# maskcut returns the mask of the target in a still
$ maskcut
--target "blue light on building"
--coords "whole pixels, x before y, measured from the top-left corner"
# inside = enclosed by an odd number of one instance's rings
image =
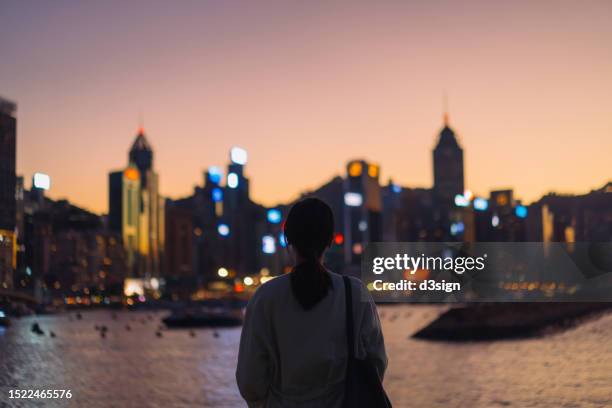
[[[212,166],[208,168],[208,174],[209,180],[213,183],[218,184],[221,182],[223,174],[222,170],[218,167],[216,166]]]
[[[391,188],[393,192],[397,194],[401,193],[402,189],[400,185],[396,184],[391,184]]]
[[[229,173],[227,177],[227,186],[232,189],[234,189],[238,187],[239,183],[239,179],[237,174],[235,173]]]
[[[488,200],[483,198],[478,197],[474,199],[473,204],[474,209],[480,211],[486,211],[488,208]]]
[[[215,202],[221,202],[223,199],[223,191],[221,190],[222,189],[217,187],[212,190],[212,200]]]
[[[368,226],[367,221],[362,220],[362,221],[359,222],[358,227],[359,231],[364,232],[367,230]]]
[[[450,234],[454,236],[463,233],[465,229],[464,223],[462,222],[455,222],[457,223],[452,223],[450,227]]]
[[[279,234],[279,242],[280,246],[284,248],[288,246],[287,245],[285,234],[282,232],[280,233]]]
[[[515,209],[515,215],[520,218],[526,218],[528,214],[528,211],[527,207],[522,205],[518,205]]]
[[[230,232],[230,229],[228,225],[226,224],[219,224],[217,229],[220,236],[226,237],[229,236]]]
[[[274,237],[270,235],[266,235],[262,237],[262,251],[266,254],[274,254],[276,251],[276,243]]]
[[[276,209],[269,209],[267,212],[267,219],[270,223],[275,224],[279,224],[282,220],[282,214],[280,210]]]
[[[454,199],[455,205],[461,207],[468,207],[470,203],[469,199],[465,197],[465,196],[461,194],[457,194]]]

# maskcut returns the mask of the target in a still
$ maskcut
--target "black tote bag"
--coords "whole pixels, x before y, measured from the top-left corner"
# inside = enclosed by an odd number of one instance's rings
[[[347,369],[345,379],[345,393],[343,406],[346,408],[392,408],[391,403],[384,390],[381,379],[376,369],[372,363],[364,359],[360,359],[355,356],[354,331],[351,284],[348,276],[344,276],[345,297],[346,311],[346,332],[348,352],[348,356]]]

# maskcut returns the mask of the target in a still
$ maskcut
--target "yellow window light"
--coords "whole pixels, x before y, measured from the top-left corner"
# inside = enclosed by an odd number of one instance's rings
[[[349,176],[353,177],[357,177],[361,176],[362,172],[362,164],[359,162],[351,162],[348,169],[349,175]]]
[[[373,178],[377,178],[379,174],[379,167],[378,165],[370,164],[368,167],[368,175]]]

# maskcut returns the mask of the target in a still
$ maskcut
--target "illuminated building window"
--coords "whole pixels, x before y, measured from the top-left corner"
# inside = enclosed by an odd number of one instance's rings
[[[344,196],[344,201],[345,205],[352,207],[357,207],[362,205],[363,201],[363,197],[361,194],[353,192],[346,192]]]
[[[373,178],[377,178],[379,174],[379,166],[372,164],[371,163],[368,167],[368,175]]]
[[[224,237],[229,236],[230,232],[230,229],[228,225],[226,224],[219,224],[217,229],[219,234],[220,235]]]
[[[276,252],[276,243],[274,237],[270,235],[266,235],[262,237],[262,251],[266,254],[272,254]]]
[[[349,171],[349,176],[353,177],[357,177],[361,176],[362,172],[362,164],[359,162],[352,162],[349,166],[348,173]]]
[[[491,224],[494,227],[498,227],[500,223],[500,219],[498,215],[495,215],[492,217]]]
[[[276,209],[269,209],[267,212],[267,219],[270,223],[275,224],[279,224],[282,220],[282,215],[280,210]]]
[[[528,213],[528,208],[522,205],[518,205],[515,209],[515,215],[520,218],[526,218]]]
[[[468,207],[470,202],[465,196],[461,194],[457,194],[455,197],[454,201],[456,206],[463,207]]]
[[[223,200],[223,191],[219,188],[217,187],[212,190],[212,198],[213,202],[219,202]]]
[[[238,187],[239,183],[238,175],[235,173],[229,173],[227,177],[227,186],[232,189],[234,189]]]
[[[240,165],[244,165],[247,163],[248,155],[246,150],[242,148],[238,147],[233,147],[230,152],[230,158],[233,163]]]
[[[488,208],[488,200],[478,197],[474,199],[473,203],[474,209],[475,209],[479,211],[486,211]]]
[[[506,194],[499,194],[496,199],[496,202],[498,206],[504,206],[508,204],[508,198]]]
[[[134,167],[129,167],[124,171],[124,175],[128,180],[132,180],[133,181],[138,179],[139,177],[138,169],[137,171]]]
[[[454,236],[463,233],[465,228],[463,222],[455,222],[457,223],[452,223],[450,227],[450,234]]]
[[[49,175],[42,173],[35,173],[33,177],[33,183],[34,187],[39,189],[48,190],[50,189],[51,181]]]
[[[212,183],[219,184],[221,181],[223,174],[222,170],[218,167],[214,166],[212,166],[208,168],[208,175],[209,179]]]

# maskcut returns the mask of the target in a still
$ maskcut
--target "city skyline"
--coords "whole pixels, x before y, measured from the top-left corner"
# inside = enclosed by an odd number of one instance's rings
[[[123,165],[141,117],[155,153],[161,194],[174,198],[189,195],[209,165],[225,166],[231,146],[242,146],[251,153],[245,174],[251,179],[253,200],[268,205],[286,202],[342,173],[348,160],[361,158],[381,164],[383,183],[390,179],[410,187],[432,187],[432,151],[442,125],[443,93],[449,94],[450,123],[465,151],[465,187],[483,195],[494,189],[512,187],[528,203],[551,191],[582,194],[609,182],[608,152],[612,150],[612,117],[607,97],[612,91],[612,59],[605,40],[612,35],[610,5],[604,2],[585,5],[559,3],[555,6],[516,4],[500,10],[479,2],[464,5],[366,5],[317,7],[301,4],[268,6],[188,3],[176,8],[157,3],[108,6],[60,2],[31,6],[8,3],[0,19],[3,48],[1,95],[18,103],[17,171],[28,180],[36,170],[51,174],[53,182],[49,197],[64,198],[98,213],[106,212],[106,174]]]

